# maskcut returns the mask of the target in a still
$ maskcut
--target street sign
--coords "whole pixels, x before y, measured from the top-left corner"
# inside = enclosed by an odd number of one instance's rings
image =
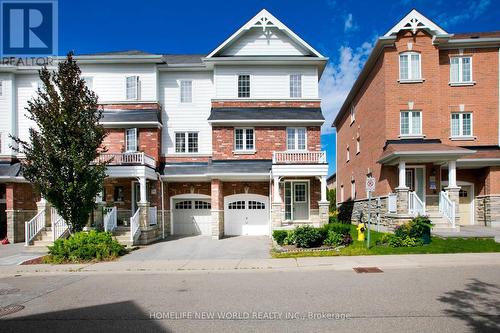
[[[366,191],[369,192],[374,192],[375,190],[375,178],[373,177],[367,177],[366,180]]]

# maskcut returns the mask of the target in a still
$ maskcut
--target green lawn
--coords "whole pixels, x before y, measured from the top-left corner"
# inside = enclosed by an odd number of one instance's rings
[[[351,245],[338,251],[313,251],[289,253],[279,253],[272,251],[271,255],[275,258],[315,257],[324,256],[345,256],[368,255],[410,254],[445,253],[469,253],[492,252],[500,252],[500,243],[496,243],[493,239],[481,238],[458,238],[446,239],[433,236],[431,244],[417,247],[406,247],[394,248],[386,246],[379,246],[375,245],[377,239],[378,239],[384,234],[375,231],[371,231],[371,241],[372,247],[367,250],[365,242],[357,241],[357,236],[356,225],[351,225],[351,235],[354,241]]]

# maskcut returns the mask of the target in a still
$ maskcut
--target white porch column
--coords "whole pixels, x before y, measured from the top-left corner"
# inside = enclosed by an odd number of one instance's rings
[[[399,169],[399,181],[398,188],[402,189],[406,188],[406,165],[405,161],[400,160],[399,163],[398,167]]]
[[[282,202],[280,194],[279,181],[279,177],[275,176],[274,178],[273,176],[273,202],[276,203],[280,203]]]
[[[448,164],[448,187],[451,188],[457,188],[456,177],[456,161],[449,161]]]
[[[139,178],[140,188],[140,203],[146,203],[147,201],[147,192],[146,179],[145,177],[141,177]]]
[[[321,176],[320,180],[321,182],[321,200],[322,202],[326,202],[327,200],[327,183],[326,176]]]

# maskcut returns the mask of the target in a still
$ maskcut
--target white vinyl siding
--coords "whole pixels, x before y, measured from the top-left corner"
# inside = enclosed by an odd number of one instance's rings
[[[399,57],[400,75],[399,79],[402,81],[421,80],[421,54],[414,52],[405,52],[401,53]]]
[[[293,98],[301,98],[302,96],[302,78],[301,74],[294,74],[290,75],[290,97]]]
[[[238,87],[237,85],[238,93],[238,98],[249,98],[250,96],[250,83],[251,85],[250,79],[250,75],[245,74],[241,74],[239,75],[238,76]]]
[[[400,116],[400,136],[418,136],[422,135],[422,126],[421,111],[401,111]]]
[[[450,83],[468,83],[472,82],[472,57],[450,57]]]
[[[455,138],[466,137],[470,137],[473,135],[472,124],[472,113],[451,113],[451,137]]]
[[[4,81],[0,80],[0,97],[3,97],[3,82]]]
[[[37,95],[37,84],[39,80],[38,75],[34,74],[27,75],[16,75],[15,83],[17,96],[16,95],[17,114],[18,136],[23,140],[29,140],[29,128],[32,127],[36,128],[36,124],[32,120],[28,119],[28,113],[26,109],[28,106],[28,101]]]
[[[138,100],[139,98],[139,77],[137,76],[130,76],[126,77],[126,99],[129,100]]]
[[[235,128],[234,133],[235,140],[234,143],[234,150],[237,152],[248,152],[255,151],[255,132],[253,128]]]
[[[307,148],[307,132],[306,128],[305,128],[299,127],[301,128],[288,128],[286,129],[287,133],[287,150],[306,150]]]
[[[135,128],[125,129],[125,141],[126,151],[129,152],[136,152],[137,150],[138,145],[137,140],[137,129]]]
[[[237,89],[238,81],[238,75],[243,73],[251,75],[250,92],[250,99],[290,99],[290,74],[301,74],[301,99],[318,99],[318,76],[316,66],[246,66],[242,67],[232,66],[225,66],[215,65],[215,73],[216,99],[234,99],[238,98],[238,93]]]
[[[175,147],[176,153],[198,153],[198,132],[176,132],[175,135]]]
[[[192,81],[191,81],[184,80],[180,81],[180,102],[183,103],[192,103]]]
[[[93,90],[93,77],[89,76],[82,76],[81,78],[84,80],[85,84],[86,85],[88,89]]]
[[[162,118],[164,121],[164,126],[162,132],[162,154],[170,155],[175,153],[175,132],[183,132],[190,131],[194,129],[198,132],[198,154],[210,155],[212,151],[212,136],[211,127],[207,121],[211,110],[211,100],[214,96],[213,89],[212,73],[208,72],[185,72],[177,71],[175,72],[161,72],[159,81],[160,89],[160,102],[162,105]],[[187,80],[192,82],[192,88],[194,92],[191,103],[180,103],[180,96],[179,81]]]

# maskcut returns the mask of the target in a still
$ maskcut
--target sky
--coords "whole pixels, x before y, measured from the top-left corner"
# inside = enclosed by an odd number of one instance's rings
[[[59,0],[59,53],[64,54],[73,49],[76,54],[136,49],[154,53],[209,53],[262,9],[265,8],[322,54],[328,57],[329,61],[320,81],[320,96],[322,100],[322,110],[326,120],[322,130],[322,146],[327,153],[331,173],[335,172],[335,131],[331,124],[378,38],[391,28],[414,7],[450,33],[500,30],[500,0],[419,0],[415,1],[405,0],[350,1],[330,0],[254,0],[239,1],[235,0],[187,1],[145,0],[141,1],[117,0]]]

